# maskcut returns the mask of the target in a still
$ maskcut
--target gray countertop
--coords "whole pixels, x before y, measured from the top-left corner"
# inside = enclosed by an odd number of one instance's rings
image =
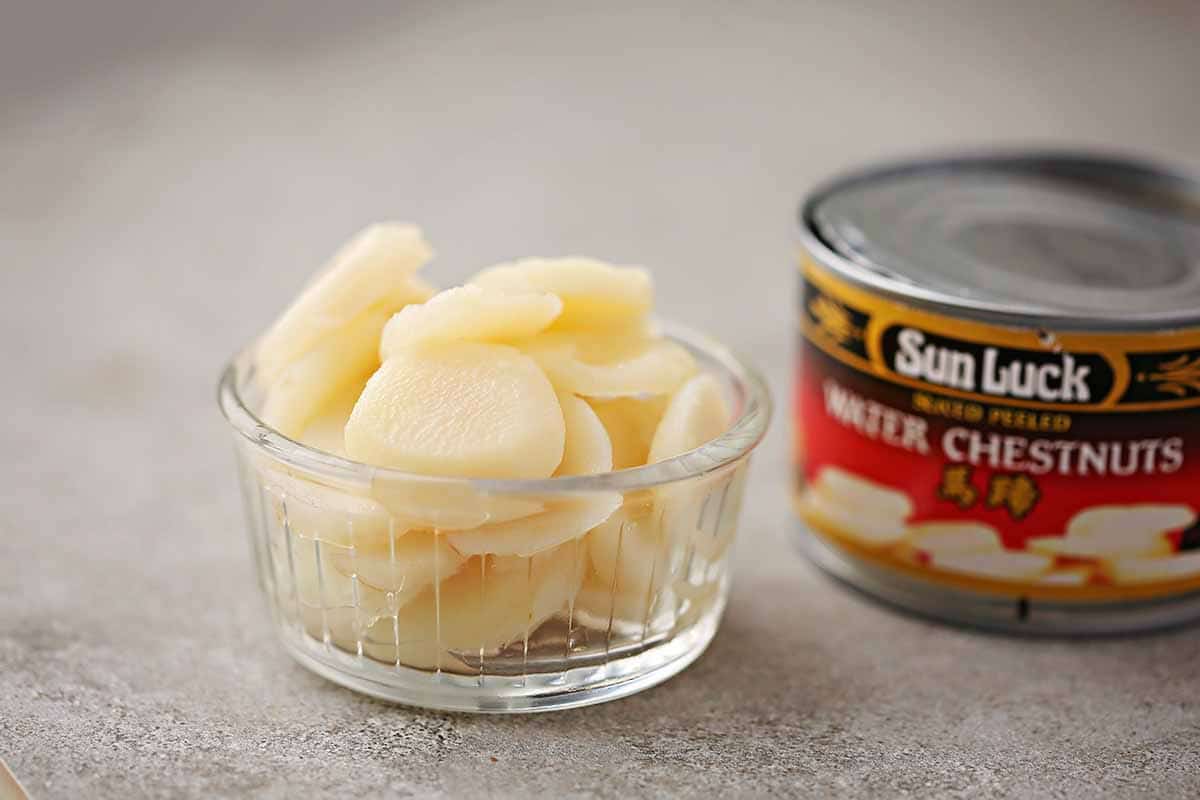
[[[1114,641],[1033,641],[965,632],[898,615],[835,586],[795,555],[789,542],[787,401],[794,277],[793,209],[803,188],[835,169],[875,157],[965,145],[1041,143],[1117,148],[1198,164],[1200,16],[1187,2],[904,6],[694,3],[617,11],[608,3],[569,11],[561,4],[359,4],[353,12],[315,4],[195,4],[185,12],[127,0],[69,8],[56,1],[7,15],[0,41],[0,352],[4,371],[0,479],[0,754],[35,797],[651,796],[1200,797],[1200,629]],[[704,327],[752,356],[770,377],[779,413],[753,467],[726,621],[707,654],[678,678],[628,700],[550,715],[504,718],[425,713],[368,700],[308,674],[275,646],[244,543],[229,440],[213,398],[222,361],[271,319],[328,252],[362,223],[390,216],[421,222],[441,254],[430,275],[448,285],[488,262],[525,254],[577,251],[654,268],[663,315]]]

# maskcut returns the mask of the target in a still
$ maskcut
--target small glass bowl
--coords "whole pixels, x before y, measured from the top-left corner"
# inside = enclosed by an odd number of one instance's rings
[[[733,411],[729,430],[699,448],[656,464],[602,474],[534,480],[443,479],[369,466],[306,447],[265,426],[256,415],[262,401],[249,349],[225,369],[219,385],[219,405],[232,426],[250,541],[260,583],[284,646],[298,662],[338,684],[387,700],[435,709],[483,712],[537,711],[585,705],[625,696],[671,677],[699,657],[715,634],[729,592],[728,552],[736,531],[750,453],[764,435],[771,413],[770,395],[757,372],[718,343],[671,325],[665,334],[690,350],[702,368],[720,380]]]

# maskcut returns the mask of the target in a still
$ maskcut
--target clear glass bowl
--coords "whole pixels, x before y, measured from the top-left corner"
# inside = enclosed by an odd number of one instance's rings
[[[265,426],[256,415],[262,400],[248,350],[226,368],[219,386],[219,405],[232,426],[249,536],[260,583],[284,646],[300,663],[338,684],[388,700],[435,709],[492,712],[532,711],[579,706],[624,696],[669,678],[697,659],[715,634],[729,591],[729,550],[736,531],[750,452],[763,436],[772,410],[768,390],[754,370],[719,344],[686,330],[667,326],[666,334],[689,349],[726,390],[733,417],[725,434],[689,453],[647,466],[596,475],[532,480],[437,479],[369,466],[309,448]]]

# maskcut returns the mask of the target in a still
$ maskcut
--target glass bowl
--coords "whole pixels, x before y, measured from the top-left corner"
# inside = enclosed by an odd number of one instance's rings
[[[750,453],[764,435],[772,411],[763,379],[748,365],[716,342],[675,326],[665,326],[665,334],[687,348],[722,385],[733,413],[726,433],[694,450],[651,465],[601,474],[532,480],[439,479],[369,466],[307,447],[269,428],[256,417],[262,401],[249,348],[226,368],[219,384],[219,406],[232,427],[250,542],[260,585],[284,646],[302,665],[343,686],[387,700],[434,709],[485,712],[535,711],[579,706],[625,696],[671,677],[699,657],[715,634],[729,591],[729,550],[736,532]]]

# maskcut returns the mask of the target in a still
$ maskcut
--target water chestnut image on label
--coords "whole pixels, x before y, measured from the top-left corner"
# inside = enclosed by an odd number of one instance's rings
[[[796,509],[811,534],[856,557],[940,585],[994,595],[1061,600],[1102,601],[1161,596],[1200,588],[1200,328],[1158,332],[1058,331],[968,320],[877,295],[806,259],[800,302],[794,406],[796,438]]]

